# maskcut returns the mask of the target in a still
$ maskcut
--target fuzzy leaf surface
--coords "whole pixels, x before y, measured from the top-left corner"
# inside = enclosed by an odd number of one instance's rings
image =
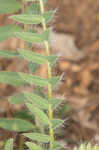
[[[40,6],[39,3],[31,3],[33,4],[29,4],[31,5],[25,9],[25,14],[39,14],[40,10]]]
[[[10,13],[13,13],[18,11],[21,7],[20,3],[16,0],[0,0],[0,13],[3,14],[8,13],[6,14]]]
[[[52,106],[53,110],[55,109],[60,105],[61,101],[62,100],[60,100],[56,98],[57,99],[50,99],[48,100],[49,102]]]
[[[24,95],[28,101],[29,101],[34,104],[38,107],[42,109],[47,110],[48,108],[48,103],[49,105],[48,101],[44,98],[42,98],[42,97],[37,95],[33,93],[30,93],[26,91],[24,91]]]
[[[11,138],[12,139],[8,139],[5,145],[5,146],[4,150],[13,150],[13,139]]]
[[[34,133],[24,133],[23,135],[27,137],[32,140],[34,140],[38,142],[47,143],[50,141],[50,137],[48,135],[40,133],[36,133],[32,132]]]
[[[49,119],[47,115],[41,110],[33,105],[32,104],[26,103],[26,105],[30,112],[34,114],[39,120],[42,125],[48,125],[49,123]]]
[[[18,73],[16,72],[11,72],[1,71],[0,74],[0,83],[4,83],[9,84],[16,86],[26,85],[25,84],[27,83],[23,80],[22,79]]]
[[[60,77],[58,76],[54,77],[53,77],[49,79],[49,81],[52,86],[53,89],[55,85],[56,87],[56,84],[58,84],[60,80]]]
[[[52,66],[54,63],[55,63],[58,57],[53,55],[49,55],[51,56],[45,56]]]
[[[35,73],[39,66],[39,64],[31,62],[29,62],[29,70],[31,73]]]
[[[31,114],[30,114],[28,110],[24,109],[20,110],[14,113],[13,117],[25,120],[31,122],[31,121],[34,122],[35,120],[34,116]],[[36,126],[33,127],[36,128]]]
[[[15,35],[16,37],[25,41],[32,43],[41,43],[45,41],[48,41],[49,39],[49,34],[50,32],[48,28],[46,31],[45,31],[41,34],[36,33],[24,32],[16,32]]]
[[[0,41],[6,40],[10,37],[14,35],[14,32],[17,32],[22,31],[22,28],[18,26],[10,25],[5,25],[7,26],[0,27]],[[1,5],[1,4],[0,3],[0,5]]]
[[[58,119],[53,119],[52,122],[53,129],[55,129],[61,126],[62,124],[63,126],[64,120]]]
[[[50,32],[51,30],[52,29],[48,28],[42,33],[42,36],[45,42],[46,40],[48,43],[50,36]]]
[[[59,142],[55,141],[53,143],[53,148],[49,149],[52,150],[59,150],[63,148],[63,147]]]
[[[0,50],[0,56],[6,58],[12,58],[16,57],[17,58],[21,58],[21,57],[18,52],[6,50]]]
[[[48,62],[47,58],[42,55],[36,53],[28,50],[24,50],[20,49],[18,50],[21,56],[27,60],[38,64],[44,64]]]
[[[31,2],[39,2],[39,0],[23,0],[28,2],[30,1]],[[46,3],[46,0],[42,0],[43,3]]]
[[[43,98],[45,98],[45,96],[43,92],[41,87],[37,86],[34,91],[35,93],[36,94],[42,97]]]
[[[51,10],[49,11],[44,13],[43,16],[45,20],[46,23],[49,23],[52,19],[55,13],[56,12]]]
[[[18,74],[24,82],[28,83],[32,85],[34,84],[35,85],[43,87],[43,86],[47,86],[49,82],[48,79],[41,78],[38,76],[33,76],[32,74],[22,73],[21,72],[19,73]]]
[[[26,14],[21,14],[23,15],[14,15],[10,17],[12,19],[21,23],[26,24],[40,24],[42,22],[43,18],[41,15],[34,15],[28,14],[30,15]]]
[[[33,130],[34,126],[29,122],[24,120],[18,119],[14,118],[16,119],[11,118],[13,119],[9,118],[9,119],[4,118],[1,118],[0,121],[0,126],[1,128],[9,130],[9,131],[22,132]]]
[[[53,55],[49,56],[44,56],[40,54],[27,50],[19,49],[18,51],[20,55],[21,56],[25,59],[34,63],[40,64],[44,64],[48,62],[50,62],[50,63],[52,66],[55,62],[57,58],[58,57]]]
[[[24,103],[26,99],[23,93],[21,93],[10,97],[9,100],[10,103],[13,104],[23,104]]]
[[[41,147],[32,142],[26,142],[26,144],[29,148],[31,150],[43,150]]]
[[[42,23],[43,19],[45,19],[46,23],[49,23],[51,20],[54,14],[54,11],[49,11],[47,12],[42,15],[34,14],[36,15],[31,14],[29,14],[15,15],[11,16],[10,18],[21,23],[26,24],[38,24]]]

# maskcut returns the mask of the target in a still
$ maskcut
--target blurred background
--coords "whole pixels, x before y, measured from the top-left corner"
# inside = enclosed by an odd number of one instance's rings
[[[47,10],[51,9],[55,9],[56,13],[51,24],[52,28],[50,39],[50,42],[52,54],[55,54],[59,56],[59,58],[53,68],[53,74],[62,76],[62,80],[60,84],[54,89],[54,95],[62,100],[63,106],[59,107],[55,115],[60,117],[66,120],[63,127],[57,130],[56,134],[56,138],[61,140],[64,144],[70,147],[78,144],[82,142],[90,142],[94,144],[99,144],[99,0],[49,0],[46,5]],[[7,99],[12,95],[23,89],[10,86],[11,85],[0,84],[0,117],[8,117],[15,116],[24,107],[20,105],[12,105],[8,103]],[[0,70],[15,71],[27,71],[27,62],[15,59],[6,59],[0,58]],[[5,41],[0,42],[0,49],[13,50],[24,47],[24,43],[22,41],[15,38],[11,38]],[[12,136],[13,133],[5,131],[0,128],[0,144],[2,148],[2,141],[7,139],[8,137]],[[13,21],[9,19],[9,15],[0,15],[0,26],[8,25]],[[47,76],[46,66],[42,65],[38,70],[36,74],[38,74],[43,77]],[[43,46],[32,45],[33,51],[37,51],[40,53],[44,53],[44,49]],[[24,87],[26,89],[30,87]]]

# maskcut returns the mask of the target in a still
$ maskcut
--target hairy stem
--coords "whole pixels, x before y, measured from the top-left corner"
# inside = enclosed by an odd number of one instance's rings
[[[53,118],[53,112],[51,104],[49,104],[49,111],[48,109],[50,122],[49,124],[49,128],[50,140],[50,148],[53,148],[54,136],[54,132],[52,127],[52,123],[51,122]],[[49,56],[50,54],[50,50],[49,43],[46,41],[44,42],[46,50],[46,55]],[[52,98],[52,89],[51,84],[48,84],[48,98]],[[39,0],[40,4],[40,9],[42,15],[45,11],[44,10],[44,5],[42,0]],[[49,61],[47,65],[48,67],[48,78],[51,78],[52,74],[51,67],[49,63]],[[43,30],[45,31],[47,28],[46,23],[44,18],[42,22]]]

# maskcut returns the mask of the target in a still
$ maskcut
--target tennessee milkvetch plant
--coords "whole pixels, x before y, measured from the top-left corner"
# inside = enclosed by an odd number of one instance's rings
[[[12,19],[20,24],[24,24],[24,28],[20,27],[22,26],[10,25],[0,27],[0,41],[1,41],[5,40],[14,35],[15,36],[19,39],[25,40],[25,44],[24,49],[20,49],[20,48],[16,51],[0,50],[0,56],[4,57],[9,59],[14,57],[20,59],[24,59],[28,61],[28,65],[31,73],[1,71],[0,74],[0,83],[4,83],[9,84],[15,86],[34,85],[38,87],[37,88],[41,89],[43,87],[48,87],[48,91],[47,95],[42,94],[39,92],[38,94],[34,92],[32,93],[25,91],[14,96],[10,97],[9,102],[13,104],[17,104],[24,103],[27,108],[39,121],[39,126],[37,125],[37,127],[41,129],[39,130],[35,130],[37,124],[33,124],[33,123],[26,120],[15,118],[1,118],[0,121],[0,127],[6,129],[10,131],[19,132],[23,139],[23,137],[27,137],[30,141],[25,143],[30,150],[45,150],[46,148],[46,143],[47,145],[47,149],[52,150],[57,150],[62,149],[62,145],[59,142],[55,141],[54,134],[55,129],[60,126],[64,123],[64,120],[54,118],[53,113],[54,111],[61,102],[59,99],[53,97],[52,91],[55,86],[60,79],[60,77],[54,76],[52,76],[52,67],[55,62],[57,58],[57,56],[51,55],[50,52],[50,47],[49,43],[50,31],[51,29],[47,27],[47,25],[51,20],[55,12],[56,11],[45,11],[44,6],[46,2],[46,0],[22,0],[20,4],[17,0],[7,0],[5,3],[5,0],[0,0],[0,13],[6,13],[10,14],[17,12],[21,9],[23,14],[11,15],[9,19]],[[46,55],[44,56],[40,54],[32,52],[28,46],[33,43],[44,43],[45,47],[45,51]],[[37,69],[38,65],[42,65],[40,64],[47,64],[48,75],[47,79],[39,77],[40,76],[33,75],[34,71]],[[42,33],[39,34],[37,31],[29,30],[30,25],[38,25],[41,24],[42,26]],[[9,139],[6,144],[5,146],[5,150],[13,150],[13,139]],[[24,147],[23,142],[19,148],[20,150],[24,150]],[[28,8],[25,8],[25,7],[28,2]],[[50,130],[47,132],[45,132],[45,128],[46,129]]]

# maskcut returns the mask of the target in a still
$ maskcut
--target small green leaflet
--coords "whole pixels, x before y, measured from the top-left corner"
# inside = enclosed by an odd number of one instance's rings
[[[22,73],[21,72],[19,73],[18,74],[24,82],[32,85],[34,84],[35,85],[43,87],[41,86],[47,86],[49,82],[48,79],[41,78],[38,76],[33,76],[32,74]]]
[[[41,34],[36,33],[24,32],[16,32],[15,35],[16,37],[25,41],[32,43],[41,43],[45,41],[48,41],[49,40],[49,36],[50,30],[48,29]]]
[[[21,93],[10,97],[8,101],[12,104],[23,104],[24,103],[26,99],[23,93]]]
[[[58,76],[56,76],[51,78],[50,77],[49,81],[52,86],[53,89],[55,85],[59,83],[60,79],[60,77]]]
[[[41,87],[37,86],[36,87],[34,91],[34,93],[42,97],[43,98],[45,98],[45,96],[43,92]]]
[[[21,58],[21,57],[18,52],[14,51],[4,50],[0,50],[0,56],[6,58],[12,58],[16,57],[17,58]]]
[[[27,14],[17,15],[10,16],[10,18],[21,23],[26,24],[38,24],[42,23],[43,19],[45,19],[46,23],[49,23],[52,18],[54,14],[54,11],[49,11],[47,12],[42,15],[34,14],[36,15],[31,14]]]
[[[50,137],[48,135],[40,133],[36,133],[32,132],[34,133],[24,133],[23,135],[27,137],[32,140],[34,140],[38,142],[48,143],[50,141]]]
[[[5,146],[4,150],[13,150],[13,139],[11,138],[12,139],[8,139],[5,145]]]
[[[3,14],[8,13],[6,14],[10,13],[13,13],[18,11],[21,7],[20,3],[16,0],[0,0],[0,13]]]
[[[50,150],[61,150],[63,148],[62,144],[57,141],[54,141],[53,144],[53,148],[49,149]]]
[[[18,51],[22,57],[28,60],[29,61],[39,64],[44,64],[48,62],[48,60],[46,59],[47,58],[42,55],[32,52],[33,51],[19,49]]]
[[[13,117],[21,119],[28,121],[29,121],[32,122],[30,121],[35,122],[35,118],[34,115],[30,114],[28,110],[23,108],[23,109],[18,111],[13,114]],[[36,126],[33,127],[36,129]]]
[[[58,98],[54,99],[55,98],[51,99],[48,100],[51,105],[52,105],[52,109],[54,110],[55,109],[60,105],[61,101],[62,100],[56,99]]]
[[[55,60],[56,62],[57,56],[52,56],[54,55],[50,56],[44,56],[40,54],[27,50],[19,49],[18,51],[20,55],[21,56],[27,60],[33,62],[33,63],[42,64],[48,63],[48,60],[52,66],[53,63],[54,65]]]
[[[19,86],[27,84],[26,83],[26,81],[22,80],[22,79],[18,73],[16,72],[11,72],[1,71],[0,74],[0,83],[4,83],[9,84],[16,86]]]
[[[9,130],[9,131],[22,132],[30,131],[34,129],[34,126],[29,122],[24,120],[18,119],[14,118],[16,119],[11,118],[13,119],[9,118],[10,119],[2,118],[1,118],[0,121],[0,126],[1,128]]]
[[[25,14],[39,14],[40,10],[40,6],[39,3],[31,3],[33,4],[29,4],[31,5],[25,9]]]
[[[50,36],[50,32],[51,30],[52,29],[48,28],[42,33],[42,36],[45,42],[46,40],[48,43]]]
[[[46,12],[42,15],[44,18],[46,23],[49,23],[51,21],[53,16],[54,16],[55,12],[56,11],[49,10],[51,11]]]
[[[24,32],[16,32],[15,35],[16,37],[25,41],[32,43],[34,42],[35,44],[36,42],[39,43],[44,42],[44,38],[43,40],[42,35],[36,33]]]
[[[0,41],[6,40],[14,35],[14,32],[18,32],[22,31],[22,28],[18,26],[10,25],[5,25],[7,26],[0,27]],[[0,5],[1,7],[1,3]]]
[[[31,62],[29,62],[29,70],[31,73],[35,73],[39,66],[39,64]]]
[[[23,15],[14,15],[10,17],[12,19],[21,23],[26,24],[40,24],[42,22],[43,18],[41,15],[34,15],[28,14],[30,15],[26,14],[21,14]]]
[[[60,78],[60,77],[55,76],[57,77],[53,77],[49,79],[40,78],[39,76],[34,76],[31,74],[22,73],[18,73],[18,76],[19,74],[21,78],[26,82],[30,84],[34,84],[38,86],[46,86],[50,83],[52,86],[53,87],[59,82]]]
[[[55,63],[58,57],[53,55],[49,55],[51,56],[45,56],[52,66],[54,63]]]
[[[24,95],[28,101],[29,101],[34,104],[38,107],[45,110],[48,110],[48,106],[49,104],[47,100],[46,99],[39,96],[33,93],[30,93],[26,91],[24,91]]]
[[[49,79],[40,78],[39,76],[34,76],[31,74],[24,73],[18,72],[11,72],[1,71],[0,74],[0,83],[4,83],[9,84],[16,86],[21,86],[27,84],[35,85],[39,86],[43,87],[41,86],[47,86],[50,82],[52,85],[53,88],[59,80],[59,77],[53,77]]]
[[[29,2],[27,1],[35,2],[39,2],[39,0],[23,0],[25,1]],[[46,3],[46,0],[42,0],[43,3]]]
[[[26,103],[26,105],[30,112],[32,112],[39,120],[42,125],[48,125],[49,123],[49,119],[47,115],[41,110],[33,105],[28,103]]]
[[[58,119],[53,119],[52,121],[53,129],[55,129],[61,126],[62,124],[63,126],[64,120]]]
[[[39,146],[34,143],[30,142],[26,142],[26,144],[29,148],[31,150],[45,150],[43,149]]]

